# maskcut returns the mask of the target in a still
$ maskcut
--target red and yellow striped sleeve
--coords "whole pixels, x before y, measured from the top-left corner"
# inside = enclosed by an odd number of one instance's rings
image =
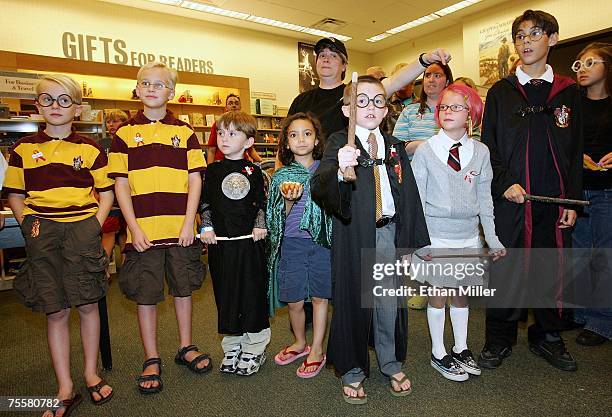
[[[203,153],[195,133],[194,133],[187,139],[187,148],[188,170],[189,173],[203,171],[206,166],[206,161],[204,157]]]
[[[109,178],[124,177],[128,177],[128,146],[122,135],[128,134],[129,126],[124,126],[117,131],[112,140],[108,159],[109,159],[107,172]]]
[[[8,166],[5,177],[3,188],[3,194],[7,195],[11,193],[20,194],[26,194],[25,185],[23,162],[20,152],[20,147],[18,143],[12,150],[9,159]]]

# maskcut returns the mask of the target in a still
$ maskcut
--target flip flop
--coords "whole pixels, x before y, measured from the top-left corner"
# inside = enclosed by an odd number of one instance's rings
[[[277,365],[286,365],[291,363],[295,361],[301,357],[308,355],[310,353],[311,347],[307,345],[304,350],[300,352],[291,350],[292,351],[286,350],[290,347],[287,346],[280,352],[274,357],[274,360]],[[288,355],[292,355],[283,360],[282,361],[281,356],[285,357]]]
[[[301,378],[307,379],[317,376],[324,367],[326,363],[326,355],[324,354],[321,361],[310,362],[304,361],[301,367],[296,370],[296,375]],[[300,369],[302,368],[307,368],[313,366],[318,366],[313,372],[307,372]]]
[[[400,397],[408,395],[412,392],[412,386],[410,386],[410,388],[403,390],[401,388],[401,384],[408,380],[408,376],[404,374],[404,377],[400,379],[395,378],[397,377],[391,376],[389,377],[390,381],[390,388],[389,388],[392,395],[396,397]],[[393,382],[396,382],[400,388],[400,391],[396,391],[393,386]]]
[[[72,398],[61,400],[62,405],[52,412],[53,416],[55,416],[58,410],[62,408],[65,410],[63,416],[65,417],[69,417],[71,414],[83,400],[81,394],[76,393]]]
[[[356,386],[349,384],[342,383],[342,392],[344,401],[349,404],[356,405],[362,405],[367,403],[367,395],[364,390],[364,396],[362,397],[356,396],[358,397],[352,397],[348,395],[344,392],[344,388],[346,387],[354,390],[358,393],[363,387],[363,381]]]

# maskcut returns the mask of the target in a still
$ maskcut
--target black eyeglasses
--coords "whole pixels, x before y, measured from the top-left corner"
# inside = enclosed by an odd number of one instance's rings
[[[455,112],[459,112],[465,110],[469,110],[469,107],[465,106],[466,105],[455,104],[451,105],[441,104],[436,106],[437,110],[440,111],[445,111],[450,108],[451,111]]]
[[[376,108],[385,108],[387,103],[386,98],[383,94],[378,94],[373,98],[369,98],[366,94],[362,93],[357,95],[356,99],[356,103],[357,107],[362,108],[366,108],[371,101]]]
[[[160,82],[152,82],[145,80],[143,81],[138,82],[139,86],[145,89],[147,89],[152,86],[154,90],[161,90],[165,88],[171,88]]]
[[[516,45],[522,45],[525,41],[525,40],[528,36],[531,42],[536,42],[540,40],[544,34],[545,33],[543,29],[538,28],[534,28],[528,35],[524,34],[521,33],[516,35],[514,39]]]
[[[48,107],[52,106],[55,101],[58,105],[63,108],[68,108],[75,104],[81,104],[79,103],[75,103],[69,95],[65,94],[60,94],[57,98],[53,98],[50,94],[46,93],[42,93],[37,97],[36,101],[40,106],[44,107]]]
[[[572,64],[571,68],[574,72],[578,72],[582,69],[589,69],[598,63],[602,63],[606,62],[604,60],[596,59],[592,57],[587,57],[587,58],[582,61],[583,60],[577,60]]]

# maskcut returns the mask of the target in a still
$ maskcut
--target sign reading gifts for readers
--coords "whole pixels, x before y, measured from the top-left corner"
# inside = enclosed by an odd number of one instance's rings
[[[127,43],[123,40],[85,34],[77,34],[65,31],[62,35],[62,47],[64,56],[67,58],[90,61],[136,66],[140,67],[152,61],[159,61],[178,71],[192,72],[199,73],[210,74],[214,73],[213,62],[209,60],[204,60],[195,58],[181,57],[170,55],[148,53],[132,50],[128,48]]]

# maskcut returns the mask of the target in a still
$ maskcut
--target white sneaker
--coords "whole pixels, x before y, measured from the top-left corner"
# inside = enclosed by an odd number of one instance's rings
[[[241,354],[241,347],[242,346],[238,345],[231,350],[225,353],[224,358],[220,366],[220,371],[224,373],[235,373],[237,369],[237,366],[239,362]]]
[[[266,357],[265,352],[259,355],[255,355],[247,352],[241,352],[240,359],[236,371],[236,375],[248,376],[258,372],[261,366],[265,363]]]

